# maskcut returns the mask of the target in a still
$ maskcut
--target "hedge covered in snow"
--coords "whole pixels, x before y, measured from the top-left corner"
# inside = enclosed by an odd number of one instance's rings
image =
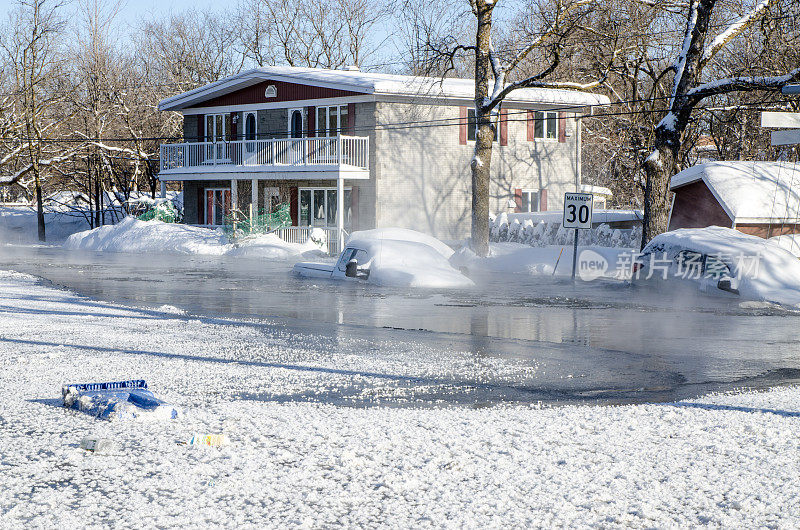
[[[538,247],[553,245],[565,245],[573,243],[575,230],[562,228],[561,223],[540,221],[536,223],[529,219],[522,222],[518,219],[509,222],[507,214],[503,213],[496,217],[490,217],[490,240],[494,242],[513,242]],[[619,248],[638,248],[642,233],[640,226],[632,229],[613,229],[607,224],[602,224],[590,230],[580,230],[578,244],[588,246],[588,245]]]

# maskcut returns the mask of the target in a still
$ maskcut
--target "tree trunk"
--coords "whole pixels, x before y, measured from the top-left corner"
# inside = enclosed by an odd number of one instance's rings
[[[38,236],[38,240],[43,243],[46,242],[45,221],[43,209],[42,189],[38,175],[35,175],[35,182],[37,206],[37,216]]]
[[[488,98],[490,70],[489,51],[491,46],[492,4],[477,2],[477,19],[475,77],[476,136],[474,155],[471,163],[472,185],[472,203],[471,248],[480,257],[488,257],[489,249],[489,194],[492,145],[494,135],[489,112],[484,106]]]
[[[667,231],[670,207],[670,193],[669,189],[670,181],[674,171],[676,156],[668,146],[661,146],[648,158],[644,165],[646,176],[646,183],[644,195],[644,215],[642,237],[640,248],[641,250],[654,236]]]

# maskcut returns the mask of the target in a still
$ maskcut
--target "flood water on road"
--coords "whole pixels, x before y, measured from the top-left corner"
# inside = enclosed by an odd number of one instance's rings
[[[121,254],[67,251],[57,247],[0,247],[0,268],[25,272],[94,299],[151,308],[172,305],[198,316],[248,318],[276,323],[291,332],[331,337],[363,338],[373,345],[370,354],[381,355],[400,344],[424,344],[427,350],[456,352],[464,357],[463,369],[448,380],[457,383],[438,393],[444,402],[460,402],[459,385],[471,387],[470,398],[476,406],[498,402],[630,402],[679,399],[715,390],[763,386],[800,381],[800,314],[782,309],[742,306],[737,299],[709,297],[697,294],[655,292],[645,287],[610,281],[578,282],[522,274],[476,277],[476,288],[458,291],[410,290],[388,288],[362,283],[302,279],[292,275],[290,262],[195,256]],[[470,364],[495,360],[519,368],[502,372],[502,376],[475,376]]]

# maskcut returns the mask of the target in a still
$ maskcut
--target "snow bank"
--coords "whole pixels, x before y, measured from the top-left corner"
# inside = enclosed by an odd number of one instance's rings
[[[36,209],[28,207],[8,207],[0,206],[0,243],[27,244],[38,242],[38,225]],[[71,235],[86,228],[87,222],[84,217],[60,212],[45,212],[45,225],[47,242],[61,242]]]
[[[705,254],[718,256],[732,268],[731,272],[740,280],[739,287],[740,294],[743,299],[773,302],[789,305],[800,305],[800,261],[777,243],[727,228],[713,226],[699,229],[681,229],[658,235],[643,249],[643,253],[666,253],[670,256],[681,249],[693,250]]]
[[[569,276],[572,272],[573,245],[536,247],[515,243],[491,243],[490,254],[487,258],[479,258],[466,246],[458,251],[450,261],[456,267],[465,268],[469,271],[481,271],[495,273],[524,273],[536,276]],[[594,246],[578,246],[578,258],[586,251],[594,252],[603,257],[608,267],[596,277],[618,278],[617,264],[624,255],[630,256],[632,249]]]
[[[108,225],[75,234],[69,237],[64,244],[65,249],[137,253],[168,253],[214,255],[218,256],[227,255],[239,257],[269,259],[285,259],[305,254],[323,254],[311,241],[303,245],[285,242],[273,234],[263,235],[245,239],[236,246],[228,243],[225,235],[221,229],[214,230],[181,224],[164,223],[160,221],[140,221],[132,217],[128,217],[116,225]]]
[[[778,244],[781,247],[790,252],[797,257],[800,258],[800,234],[789,234],[785,235],[777,236],[768,239],[768,241]]]

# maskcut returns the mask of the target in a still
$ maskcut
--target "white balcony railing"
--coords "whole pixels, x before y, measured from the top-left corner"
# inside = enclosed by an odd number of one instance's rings
[[[270,167],[293,166],[348,166],[367,170],[369,166],[369,146],[367,137],[339,136],[334,137],[249,140],[164,144],[160,146],[161,172],[184,168],[195,168],[199,170],[221,166]]]

